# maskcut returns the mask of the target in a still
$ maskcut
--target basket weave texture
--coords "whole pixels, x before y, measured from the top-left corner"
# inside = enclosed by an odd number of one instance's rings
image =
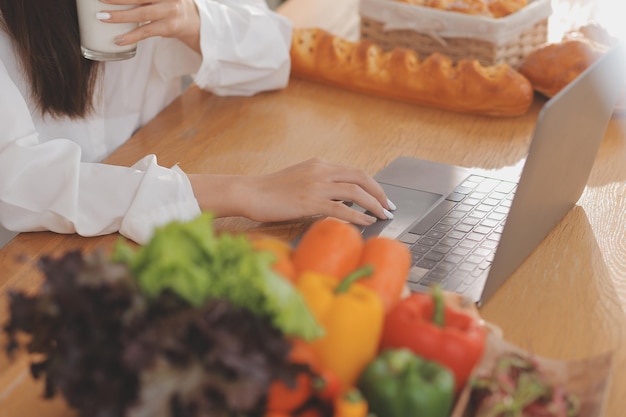
[[[527,13],[521,21],[518,15],[514,20],[518,27],[512,26],[503,18],[488,18],[469,15],[459,17],[460,13],[436,10],[424,10],[428,7],[401,4],[401,7],[415,8],[411,12],[412,16],[424,12],[424,19],[429,19],[432,14],[436,13],[436,18],[442,27],[454,27],[455,21],[446,22],[446,16],[456,19],[462,18],[466,27],[471,27],[473,18],[478,29],[461,35],[458,30],[451,36],[447,36],[444,30],[440,35],[436,30],[425,33],[418,29],[400,28],[389,29],[383,9],[377,18],[361,14],[360,37],[378,44],[385,52],[399,46],[415,50],[422,59],[436,52],[446,55],[455,62],[465,58],[478,60],[482,65],[493,65],[505,62],[514,68],[518,68],[529,53],[546,43],[548,32],[548,19],[544,8],[542,13]],[[398,7],[394,0],[382,1],[376,0],[378,8],[388,4],[393,7]],[[506,42],[497,33],[500,27],[507,27]],[[493,39],[479,33],[491,29]],[[492,24],[493,28],[488,27]]]

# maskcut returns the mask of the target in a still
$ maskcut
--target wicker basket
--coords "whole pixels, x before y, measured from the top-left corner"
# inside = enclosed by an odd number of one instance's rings
[[[435,52],[445,54],[455,61],[465,58],[476,59],[483,65],[492,65],[505,62],[516,69],[528,54],[547,41],[548,18],[551,13],[550,0],[531,0],[527,6],[517,12],[503,18],[493,18],[446,11],[404,3],[393,0],[361,0],[359,7],[361,22],[361,38],[371,40],[379,45],[385,50],[401,47],[413,49],[423,58]]]

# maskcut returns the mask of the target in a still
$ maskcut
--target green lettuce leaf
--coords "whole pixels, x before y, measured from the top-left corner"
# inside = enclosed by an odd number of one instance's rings
[[[150,242],[135,250],[120,240],[114,248],[113,260],[127,264],[144,292],[154,298],[165,290],[170,290],[195,306],[200,306],[210,299],[226,299],[236,306],[247,309],[255,314],[268,317],[274,326],[287,335],[310,340],[322,336],[323,330],[316,321],[301,295],[290,283],[271,269],[272,254],[256,251],[246,236],[223,233],[217,236],[212,225],[213,217],[206,213],[189,222],[172,222],[156,230]]]

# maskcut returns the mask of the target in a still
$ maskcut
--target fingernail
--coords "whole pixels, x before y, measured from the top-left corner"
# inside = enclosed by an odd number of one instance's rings
[[[397,209],[397,207],[391,200],[387,199],[387,203],[390,209],[393,211]]]
[[[387,218],[388,219],[393,219],[394,217],[394,216],[391,212],[386,209],[383,209],[383,211],[385,215]]]
[[[120,36],[121,37],[118,37],[114,38],[114,43],[117,45],[123,45],[125,41],[125,38]]]
[[[96,18],[99,20],[109,20],[111,17],[110,13],[104,12],[100,12],[96,13]]]

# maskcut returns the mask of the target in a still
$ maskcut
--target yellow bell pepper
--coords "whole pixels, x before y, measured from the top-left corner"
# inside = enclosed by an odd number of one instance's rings
[[[353,388],[342,395],[335,399],[334,406],[334,412],[333,417],[366,417],[368,414],[368,404],[367,402],[361,393],[357,388]]]
[[[334,373],[340,383],[342,391],[352,388],[356,383],[362,371],[376,356],[384,319],[384,308],[380,297],[372,290],[355,282],[372,274],[372,266],[365,266],[338,282],[336,277],[313,272],[304,272],[297,281],[297,286],[317,321],[325,330],[324,336],[311,342],[311,347],[319,358],[322,366]]]

